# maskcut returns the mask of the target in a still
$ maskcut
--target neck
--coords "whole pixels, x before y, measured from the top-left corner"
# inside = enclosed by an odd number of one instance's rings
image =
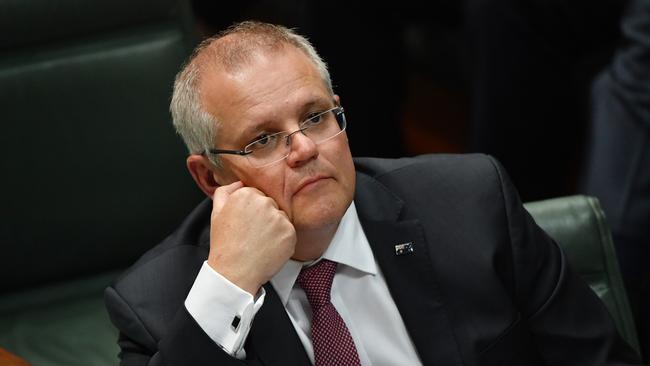
[[[317,259],[322,256],[330,244],[336,232],[340,221],[322,228],[307,230],[297,230],[297,240],[294,254],[291,259],[303,262]]]

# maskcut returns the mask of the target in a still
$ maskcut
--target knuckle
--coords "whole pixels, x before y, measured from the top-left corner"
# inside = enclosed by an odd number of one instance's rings
[[[235,200],[240,199],[243,197],[245,197],[246,193],[244,189],[244,188],[241,189],[234,192],[230,195],[230,199],[234,199]]]
[[[237,191],[242,191],[247,195],[259,195],[261,192],[257,189],[253,187],[243,187]]]
[[[251,194],[251,190],[250,187],[243,187],[232,194],[236,194],[242,196],[246,196]]]
[[[273,207],[273,200],[269,197],[263,196],[265,197],[260,197],[260,201],[264,206]]]

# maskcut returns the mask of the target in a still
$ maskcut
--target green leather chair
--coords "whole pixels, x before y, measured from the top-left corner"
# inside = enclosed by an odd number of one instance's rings
[[[528,203],[524,205],[539,226],[558,242],[563,249],[575,271],[578,272],[605,304],[609,310],[623,338],[638,352],[640,348],[632,314],[619,268],[609,228],[606,223],[604,213],[597,199],[593,197],[578,195]]]
[[[34,366],[113,366],[118,364],[117,330],[111,324],[103,303],[103,291],[120,271],[115,271],[27,290],[19,291],[0,296],[0,346],[28,361]]]
[[[188,0],[121,0],[99,1],[71,0],[8,1],[0,1],[0,195],[0,347],[27,359],[34,365],[99,366],[117,364],[116,332],[111,326],[103,306],[102,293],[116,272],[133,262],[145,251],[170,233],[160,229],[176,227],[203,196],[185,170],[185,147],[173,130],[168,110],[174,76],[197,42]]]
[[[173,227],[200,200],[200,193],[184,170],[184,146],[173,130],[168,110],[174,76],[195,44],[188,3],[184,0],[122,0],[100,1],[66,0],[33,0],[29,1],[0,1],[0,108],[2,127],[0,134],[0,240],[2,246],[2,264],[0,268],[0,293],[93,274],[127,265],[145,250],[166,235],[158,227]]]

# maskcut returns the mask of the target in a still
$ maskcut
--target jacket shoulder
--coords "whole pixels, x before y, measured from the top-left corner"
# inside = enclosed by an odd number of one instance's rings
[[[422,172],[422,169],[430,169],[447,173],[455,172],[464,173],[470,173],[476,170],[480,170],[481,172],[485,169],[494,170],[495,166],[499,169],[501,168],[498,162],[492,157],[488,155],[475,153],[477,154],[428,154],[411,157],[392,159],[361,157],[354,159],[355,165],[357,172],[363,174],[376,178],[389,174],[399,172],[407,172],[410,170]]]
[[[392,191],[405,189],[407,193],[432,193],[452,190],[460,193],[467,190],[480,191],[487,189],[494,194],[494,189],[501,190],[501,185],[509,180],[503,168],[495,158],[484,154],[430,154],[397,159],[356,158],[355,163],[360,183],[369,180],[378,181]]]

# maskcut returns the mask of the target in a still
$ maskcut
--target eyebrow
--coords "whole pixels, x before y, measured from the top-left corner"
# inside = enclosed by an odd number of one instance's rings
[[[246,139],[251,137],[257,133],[268,130],[270,126],[277,122],[273,120],[266,119],[259,123],[246,127],[239,138]],[[300,113],[304,113],[315,106],[321,104],[324,106],[328,100],[317,97],[310,99],[306,102],[300,107]]]

